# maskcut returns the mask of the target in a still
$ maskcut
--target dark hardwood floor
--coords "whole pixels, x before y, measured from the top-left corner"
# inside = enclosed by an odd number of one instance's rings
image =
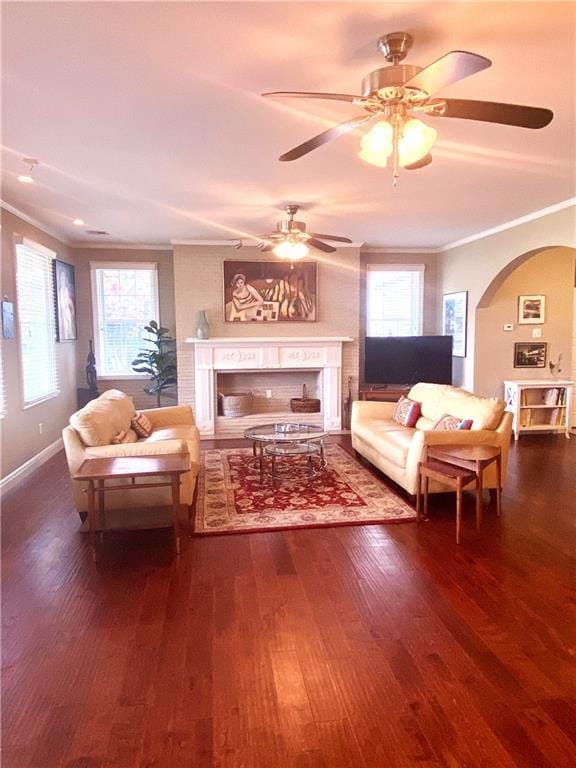
[[[280,532],[186,539],[180,559],[173,557],[169,530],[110,534],[100,564],[92,564],[86,535],[80,534],[63,455],[55,457],[3,501],[3,712],[5,768],[400,768],[411,766],[454,768],[572,768],[576,765],[573,584],[576,443],[561,436],[524,436],[513,448],[501,520],[489,509],[480,533],[473,528],[473,500],[466,504],[461,547],[454,543],[454,498],[434,496],[430,522]]]

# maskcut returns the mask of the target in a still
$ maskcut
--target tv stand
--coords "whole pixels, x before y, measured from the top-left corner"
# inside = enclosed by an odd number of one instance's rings
[[[395,402],[402,396],[406,396],[410,390],[412,385],[381,385],[383,386],[364,387],[359,390],[359,394],[360,400],[364,400],[390,402]]]

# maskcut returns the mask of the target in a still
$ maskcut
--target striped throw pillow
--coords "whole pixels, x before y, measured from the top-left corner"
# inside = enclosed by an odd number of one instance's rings
[[[146,415],[141,412],[136,412],[131,421],[131,428],[135,431],[139,438],[145,438],[149,437],[152,431],[152,424]]]

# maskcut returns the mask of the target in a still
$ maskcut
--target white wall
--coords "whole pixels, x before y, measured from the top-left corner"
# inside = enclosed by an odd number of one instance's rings
[[[476,368],[481,365],[490,364],[490,360],[476,360],[475,340],[476,328],[476,309],[483,295],[503,271],[507,273],[513,269],[512,263],[534,249],[558,246],[576,247],[576,208],[572,206],[444,252],[440,262],[440,281],[439,302],[443,293],[468,290],[468,342],[467,357],[463,360],[462,371],[456,371],[456,383],[474,391],[476,383]]]

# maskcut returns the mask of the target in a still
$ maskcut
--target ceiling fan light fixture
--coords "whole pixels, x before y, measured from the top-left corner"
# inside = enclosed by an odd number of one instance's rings
[[[398,161],[400,166],[405,166],[416,162],[428,154],[437,137],[437,131],[416,118],[410,118],[403,123],[398,141]],[[379,121],[361,138],[361,149],[359,156],[362,160],[379,167],[386,167],[388,159],[394,154],[394,127],[389,121]]]
[[[308,246],[303,242],[297,238],[291,238],[289,237],[280,243],[273,249],[275,254],[280,258],[292,260],[298,260],[306,256],[309,252]]]
[[[358,155],[364,161],[379,167],[386,167],[388,158],[393,154],[393,126],[387,121],[379,121],[361,138],[361,150]]]
[[[399,165],[404,166],[409,165],[416,162],[428,154],[437,137],[437,131],[416,118],[410,118],[404,124],[399,142]]]

